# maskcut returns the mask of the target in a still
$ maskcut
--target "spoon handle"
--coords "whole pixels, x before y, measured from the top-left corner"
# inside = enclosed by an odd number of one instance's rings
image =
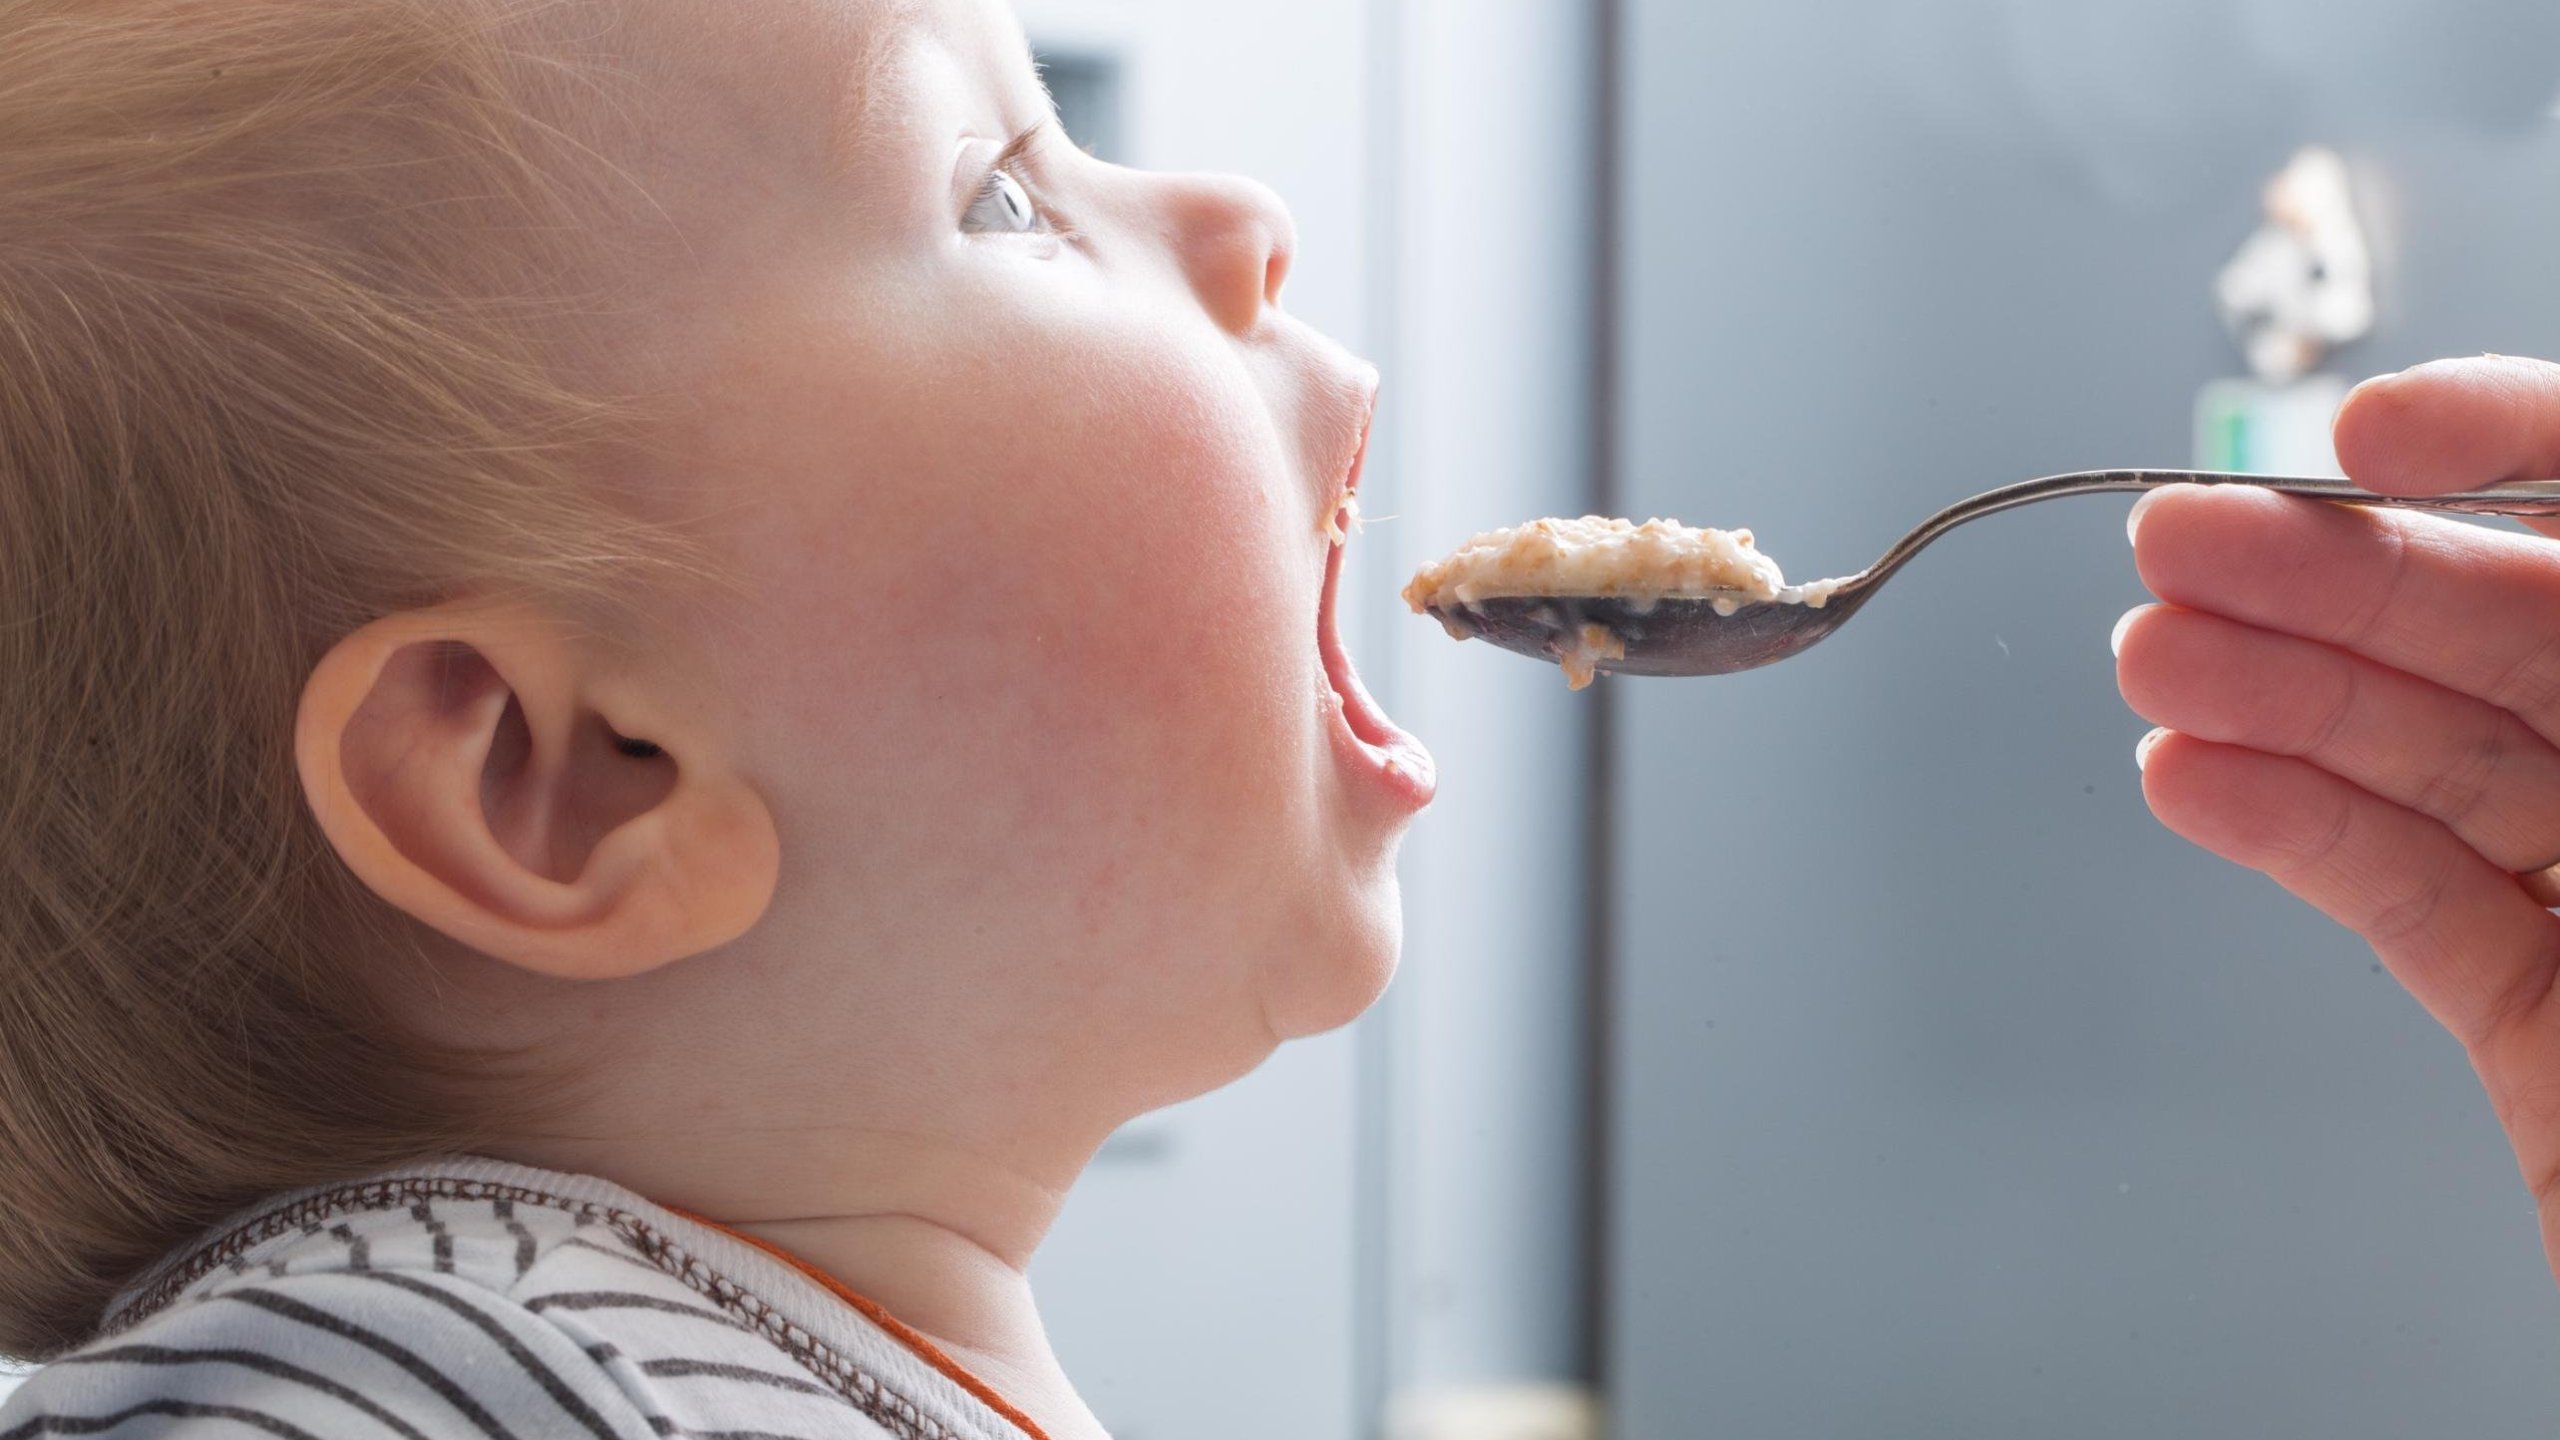
[[[1993,513],[2044,500],[2085,493],[2146,491],[2176,484],[2243,485],[2338,502],[2478,515],[2560,518],[2560,481],[2519,482],[2488,490],[2422,497],[2387,496],[2368,491],[2346,480],[2170,470],[2105,470],[2054,475],[2003,487],[1958,502],[1921,523],[1860,578],[1878,582],[1921,549],[1955,527]]]

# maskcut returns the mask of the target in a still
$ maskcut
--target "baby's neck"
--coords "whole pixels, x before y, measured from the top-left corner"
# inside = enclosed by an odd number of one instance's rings
[[[907,1215],[874,1215],[771,1223],[739,1228],[847,1285],[923,1336],[1000,1397],[1029,1416],[1051,1440],[1103,1440],[1105,1432],[1080,1399],[1055,1358],[1023,1269],[968,1237],[929,1220]]]
[[[1105,1433],[1073,1391],[1051,1349],[1028,1284],[1027,1264],[1063,1205],[1066,1186],[1090,1154],[1048,1157],[1055,1181],[991,1159],[973,1148],[905,1131],[796,1127],[787,1135],[714,1126],[681,1133],[657,1124],[644,1136],[530,1138],[497,1150],[498,1157],[559,1170],[594,1174],[772,1246],[888,1312],[1041,1427],[1050,1440],[1104,1440]]]

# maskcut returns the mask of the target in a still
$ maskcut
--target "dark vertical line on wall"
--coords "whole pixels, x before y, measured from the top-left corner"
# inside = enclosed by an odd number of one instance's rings
[[[1584,875],[1585,959],[1584,1098],[1581,1373],[1601,1398],[1612,1430],[1616,1411],[1612,1371],[1613,1184],[1616,1158],[1616,924],[1614,888],[1618,710],[1615,682],[1596,685],[1585,731]],[[1592,104],[1590,353],[1590,513],[1613,516],[1621,510],[1620,399],[1622,64],[1626,0],[1593,0]]]
[[[1396,1376],[1394,1225],[1398,1038],[1404,1027],[1406,985],[1392,987],[1356,1030],[1352,1289],[1351,1364],[1353,1433],[1368,1440],[1385,1440],[1387,1409]],[[1399,280],[1401,211],[1396,194],[1404,161],[1401,108],[1401,0],[1371,0],[1367,7],[1369,62],[1366,80],[1368,128],[1365,216],[1367,349],[1385,374],[1394,376],[1402,339]],[[1400,425],[1382,415],[1369,478],[1372,492],[1381,480],[1400,490],[1409,480],[1401,464]],[[1389,657],[1397,637],[1378,633],[1379,655]]]

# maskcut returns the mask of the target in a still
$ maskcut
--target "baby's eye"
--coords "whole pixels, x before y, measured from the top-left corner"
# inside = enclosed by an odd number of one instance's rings
[[[1045,232],[1049,227],[1025,188],[1017,178],[1006,170],[998,169],[991,174],[963,218],[962,228],[969,233],[1032,234]]]

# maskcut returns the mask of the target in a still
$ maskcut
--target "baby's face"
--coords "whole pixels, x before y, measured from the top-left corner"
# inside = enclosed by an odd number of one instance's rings
[[[1329,637],[1333,519],[1363,450],[1376,385],[1372,369],[1276,308],[1294,237],[1276,197],[1237,179],[1139,174],[1089,158],[1057,130],[1016,22],[996,0],[787,0],[715,7],[665,1],[632,12],[660,53],[673,103],[648,175],[690,252],[671,269],[666,366],[688,400],[674,481],[718,514],[713,535],[754,589],[754,606],[681,621],[713,662],[742,760],[776,814],[785,867],[763,939],[794,968],[795,1026],[894,1004],[969,1010],[969,1024],[1049,1072],[1116,1065],[1132,1098],[1153,1104],[1233,1077],[1281,1039],[1344,1023],[1377,996],[1399,946],[1396,839],[1432,793],[1429,757],[1366,702]]]

